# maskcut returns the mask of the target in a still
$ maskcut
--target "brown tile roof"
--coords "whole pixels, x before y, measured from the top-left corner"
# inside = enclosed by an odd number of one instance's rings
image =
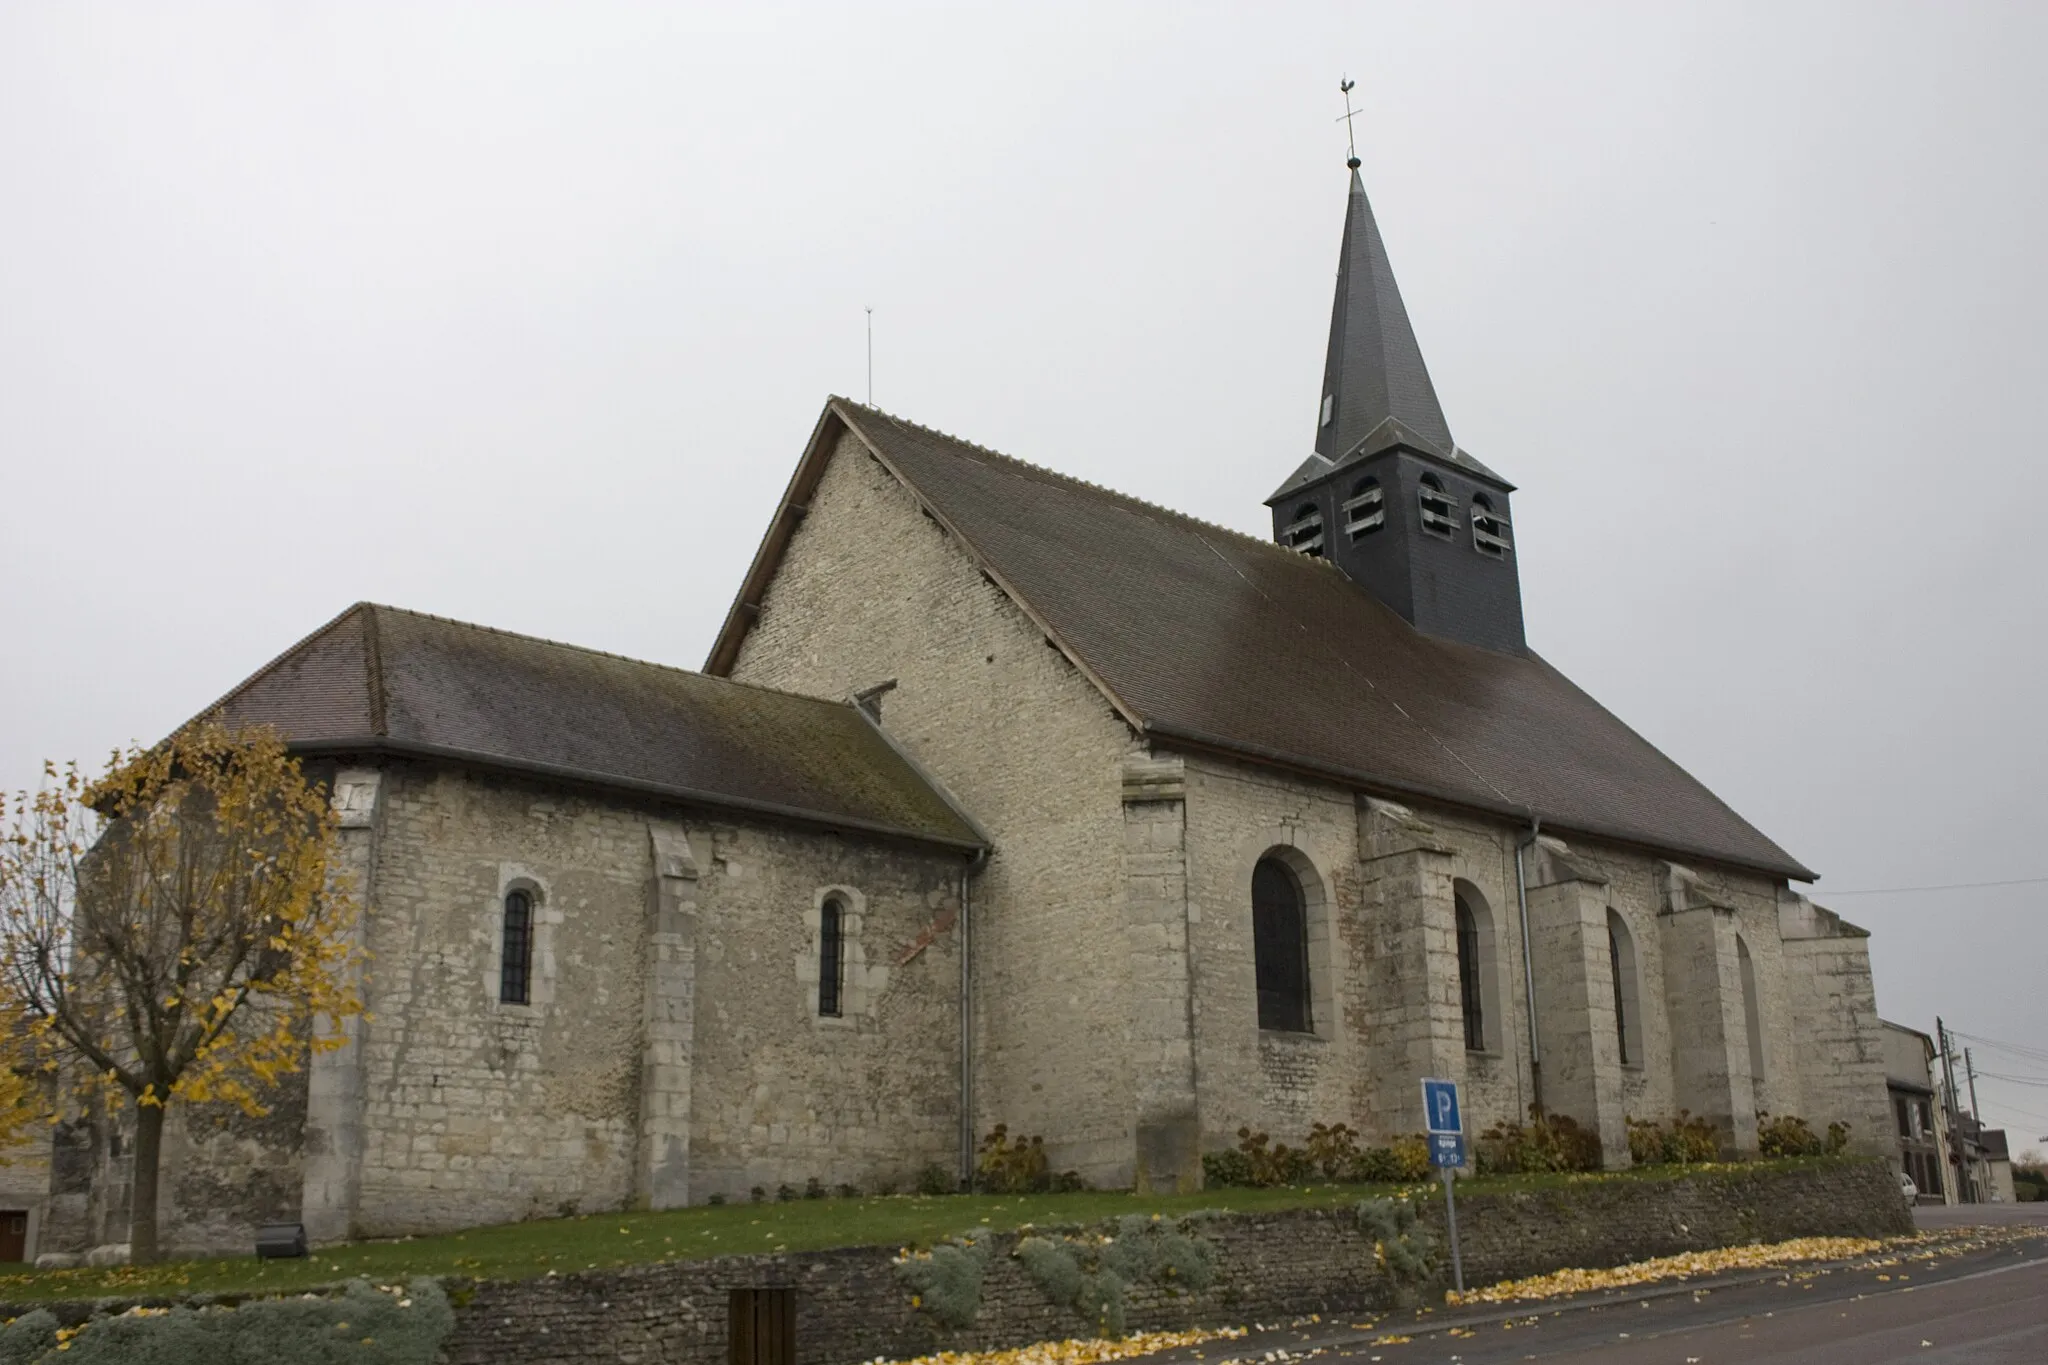
[[[273,724],[301,752],[385,752],[434,757],[703,804],[786,816],[810,823],[910,837],[965,848],[983,844],[975,830],[851,704],[801,696],[427,615],[367,603],[355,605],[258,672],[216,705],[231,724]]]
[[[990,451],[845,400],[833,399],[785,503],[806,499],[841,423],[853,430],[918,496],[1135,726],[1148,734],[1344,780],[1380,792],[1424,796],[1660,850],[1808,880],[1812,873],[1542,659],[1506,655],[1424,636],[1329,564]],[[706,668],[727,670],[794,523],[779,514]]]

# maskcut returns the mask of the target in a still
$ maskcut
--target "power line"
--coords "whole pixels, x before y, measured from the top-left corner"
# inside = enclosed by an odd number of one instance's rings
[[[2043,1088],[2048,1088],[2048,1078],[2023,1077],[2006,1075],[1985,1071],[1980,1071],[1975,1074],[1988,1079],[1992,1079],[2004,1082]]]
[[[2037,1048],[1964,1032],[1959,1030],[1950,1030],[1952,1035],[1969,1038],[1972,1042],[2029,1059],[2048,1062],[2048,1049]]]
[[[1816,887],[1816,895],[1823,897],[1920,893],[1993,888],[2042,884],[2048,884],[2048,876],[2006,880],[1919,886],[1834,890]]]

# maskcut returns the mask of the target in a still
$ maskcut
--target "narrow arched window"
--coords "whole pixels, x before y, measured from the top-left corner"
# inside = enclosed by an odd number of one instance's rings
[[[1426,532],[1448,538],[1452,536],[1455,528],[1454,504],[1439,478],[1431,473],[1421,476],[1418,498],[1422,528]]]
[[[530,1002],[533,925],[533,900],[530,892],[517,888],[505,896],[503,904],[500,1002],[525,1005]]]
[[[1474,910],[1463,895],[1455,897],[1456,939],[1460,1000],[1466,1049],[1473,1051],[1484,1051],[1486,1046],[1486,1031],[1480,946],[1481,942],[1480,926]]]
[[[1287,546],[1312,557],[1321,557],[1325,554],[1322,514],[1316,503],[1304,503],[1295,510],[1294,517],[1283,534]]]
[[[820,914],[818,1011],[821,1016],[838,1017],[841,1013],[844,954],[844,906],[837,898],[828,898],[822,905]]]
[[[1610,907],[1607,913],[1609,949],[1620,1061],[1625,1065],[1640,1065],[1643,1061],[1641,1034],[1641,1015],[1636,958],[1632,935],[1619,913]]]
[[[1342,504],[1343,524],[1345,532],[1353,542],[1382,528],[1384,524],[1384,506],[1382,490],[1378,478],[1368,477],[1354,485],[1351,497]]]
[[[1505,516],[1496,512],[1489,498],[1483,494],[1476,494],[1473,500],[1470,514],[1474,548],[1481,553],[1496,558],[1503,558],[1512,548],[1509,525]]]
[[[1255,966],[1259,1025],[1262,1029],[1301,1032],[1311,1031],[1305,900],[1299,880],[1284,863],[1274,858],[1262,858],[1255,866],[1252,889]]]
[[[1757,986],[1753,961],[1746,943],[1738,934],[1736,941],[1740,984],[1751,1073],[1759,1104],[1764,1081],[1765,1063]]]

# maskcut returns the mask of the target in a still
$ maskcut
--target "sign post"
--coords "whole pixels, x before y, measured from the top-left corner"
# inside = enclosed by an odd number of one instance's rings
[[[1461,1251],[1457,1229],[1452,1169],[1466,1163],[1465,1139],[1462,1127],[1457,1082],[1426,1077],[1422,1082],[1427,1131],[1431,1162],[1439,1169],[1443,1183],[1455,1289],[1461,1295],[1464,1291]]]

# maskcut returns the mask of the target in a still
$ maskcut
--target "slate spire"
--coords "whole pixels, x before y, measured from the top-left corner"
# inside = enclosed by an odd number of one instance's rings
[[[1350,159],[1350,186],[1314,451],[1328,461],[1339,461],[1390,416],[1447,455],[1454,449],[1452,439],[1402,300],[1354,158]]]

